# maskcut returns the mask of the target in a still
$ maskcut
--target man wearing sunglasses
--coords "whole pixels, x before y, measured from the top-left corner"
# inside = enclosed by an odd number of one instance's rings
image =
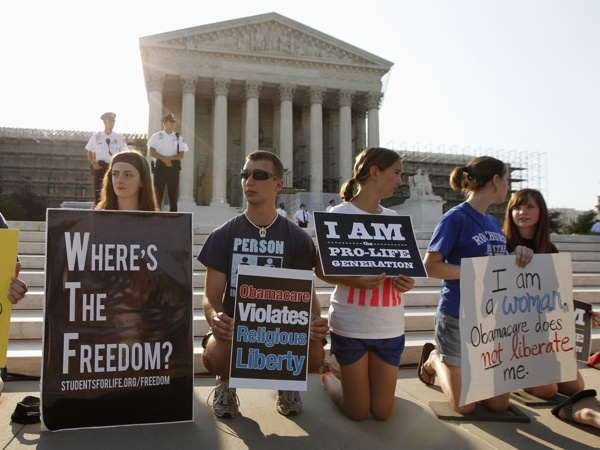
[[[313,270],[317,258],[315,246],[310,236],[296,225],[278,214],[275,205],[276,197],[283,187],[283,165],[275,154],[265,151],[256,151],[248,155],[240,175],[242,187],[247,206],[243,213],[227,222],[210,234],[197,259],[206,266],[205,295],[203,302],[204,313],[212,329],[203,340],[203,362],[210,372],[218,376],[212,404],[213,412],[218,417],[235,417],[238,413],[239,401],[235,389],[229,388],[228,380],[233,332],[233,323],[237,267],[241,264],[263,265],[304,270]],[[313,295],[308,367],[310,372],[317,372],[324,358],[323,344],[328,328],[327,320],[321,317],[321,307],[316,296]],[[277,411],[285,416],[300,414],[303,405],[297,391],[278,391],[276,406]],[[242,241],[249,245],[239,245]]]

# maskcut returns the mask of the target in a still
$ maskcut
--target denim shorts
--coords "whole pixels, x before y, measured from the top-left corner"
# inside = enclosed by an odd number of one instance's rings
[[[336,359],[340,365],[349,365],[359,360],[365,354],[371,350],[375,355],[388,364],[396,367],[399,366],[401,357],[405,346],[405,335],[397,337],[384,339],[367,339],[349,338],[331,332],[331,354],[335,355]]]
[[[435,340],[442,360],[446,365],[455,366],[461,366],[461,347],[459,323],[459,319],[436,311],[435,320]]]

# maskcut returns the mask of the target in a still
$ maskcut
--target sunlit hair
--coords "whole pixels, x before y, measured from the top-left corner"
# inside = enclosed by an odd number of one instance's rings
[[[367,180],[370,175],[370,170],[374,165],[382,172],[402,158],[398,152],[385,148],[371,147],[363,149],[356,157],[354,165],[352,178],[345,182],[340,189],[340,197],[345,201],[350,201],[356,194],[358,186]]]
[[[138,195],[138,203],[140,211],[159,211],[158,203],[156,197],[152,181],[150,167],[146,157],[136,150],[125,150],[114,155],[111,160],[109,167],[103,179],[101,193],[101,197],[96,209],[114,210],[118,210],[118,198],[114,190],[112,174],[112,169],[114,164],[120,162],[128,163],[137,169],[140,175],[141,186]]]
[[[503,225],[503,231],[507,239],[507,244],[510,249],[514,249],[519,245],[525,245],[521,236],[518,228],[512,217],[512,213],[515,208],[524,205],[531,199],[539,206],[539,220],[536,227],[533,239],[534,253],[552,253],[552,245],[550,239],[548,210],[544,199],[542,195],[538,190],[527,188],[518,191],[513,194],[508,204]]]
[[[282,163],[278,156],[272,152],[259,150],[252,152],[246,156],[246,160],[253,161],[257,161],[266,160],[272,162],[273,169],[273,173],[278,179],[283,179],[284,168]]]
[[[483,156],[472,159],[466,166],[455,167],[450,176],[449,184],[453,190],[460,190],[467,196],[470,192],[474,192],[485,186],[495,175],[504,176],[507,172],[507,167],[505,163],[495,158],[488,156]]]

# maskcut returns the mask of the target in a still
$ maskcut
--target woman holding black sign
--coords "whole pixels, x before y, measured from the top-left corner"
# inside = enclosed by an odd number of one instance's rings
[[[150,168],[147,159],[139,152],[135,150],[128,150],[116,154],[112,158],[108,169],[103,180],[100,201],[95,209],[116,210],[159,211],[159,209],[152,181]]]
[[[329,321],[331,333],[331,351],[340,365],[340,373],[336,374],[329,366],[325,364],[321,378],[327,393],[340,410],[353,420],[364,420],[370,412],[376,420],[385,420],[389,418],[393,407],[399,363],[405,345],[404,328],[404,303],[399,294],[409,291],[414,285],[414,280],[407,276],[387,277],[385,273],[375,276],[324,276],[320,264],[316,271],[319,278],[337,285],[330,298]],[[391,196],[401,184],[402,160],[397,152],[383,148],[366,148],[356,157],[352,178],[343,185],[340,193],[343,203],[332,208],[331,213],[393,215],[398,213],[380,205],[380,200]]]
[[[492,205],[503,203],[509,190],[509,173],[506,164],[494,157],[484,156],[471,160],[467,166],[455,167],[450,176],[450,186],[455,190],[461,190],[467,197],[466,201],[447,211],[441,218],[434,231],[424,259],[424,263],[429,276],[443,280],[443,285],[435,318],[435,338],[437,347],[430,343],[424,345],[417,371],[420,379],[427,385],[433,385],[437,376],[444,392],[455,411],[462,414],[469,414],[476,408],[476,403],[459,406],[461,391],[461,348],[459,322],[460,296],[460,266],[462,258],[467,258],[508,254],[506,239],[496,218],[487,212]],[[503,412],[508,409],[510,393],[483,400],[482,404],[493,412]],[[523,267],[531,261],[533,250],[523,246],[516,246],[515,253],[518,266]]]

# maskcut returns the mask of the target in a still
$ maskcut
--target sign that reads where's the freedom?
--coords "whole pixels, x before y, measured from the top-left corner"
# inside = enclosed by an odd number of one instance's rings
[[[48,209],[47,216],[46,280],[41,395],[42,424],[50,430],[186,421],[193,420],[192,255],[192,222],[190,213]]]

